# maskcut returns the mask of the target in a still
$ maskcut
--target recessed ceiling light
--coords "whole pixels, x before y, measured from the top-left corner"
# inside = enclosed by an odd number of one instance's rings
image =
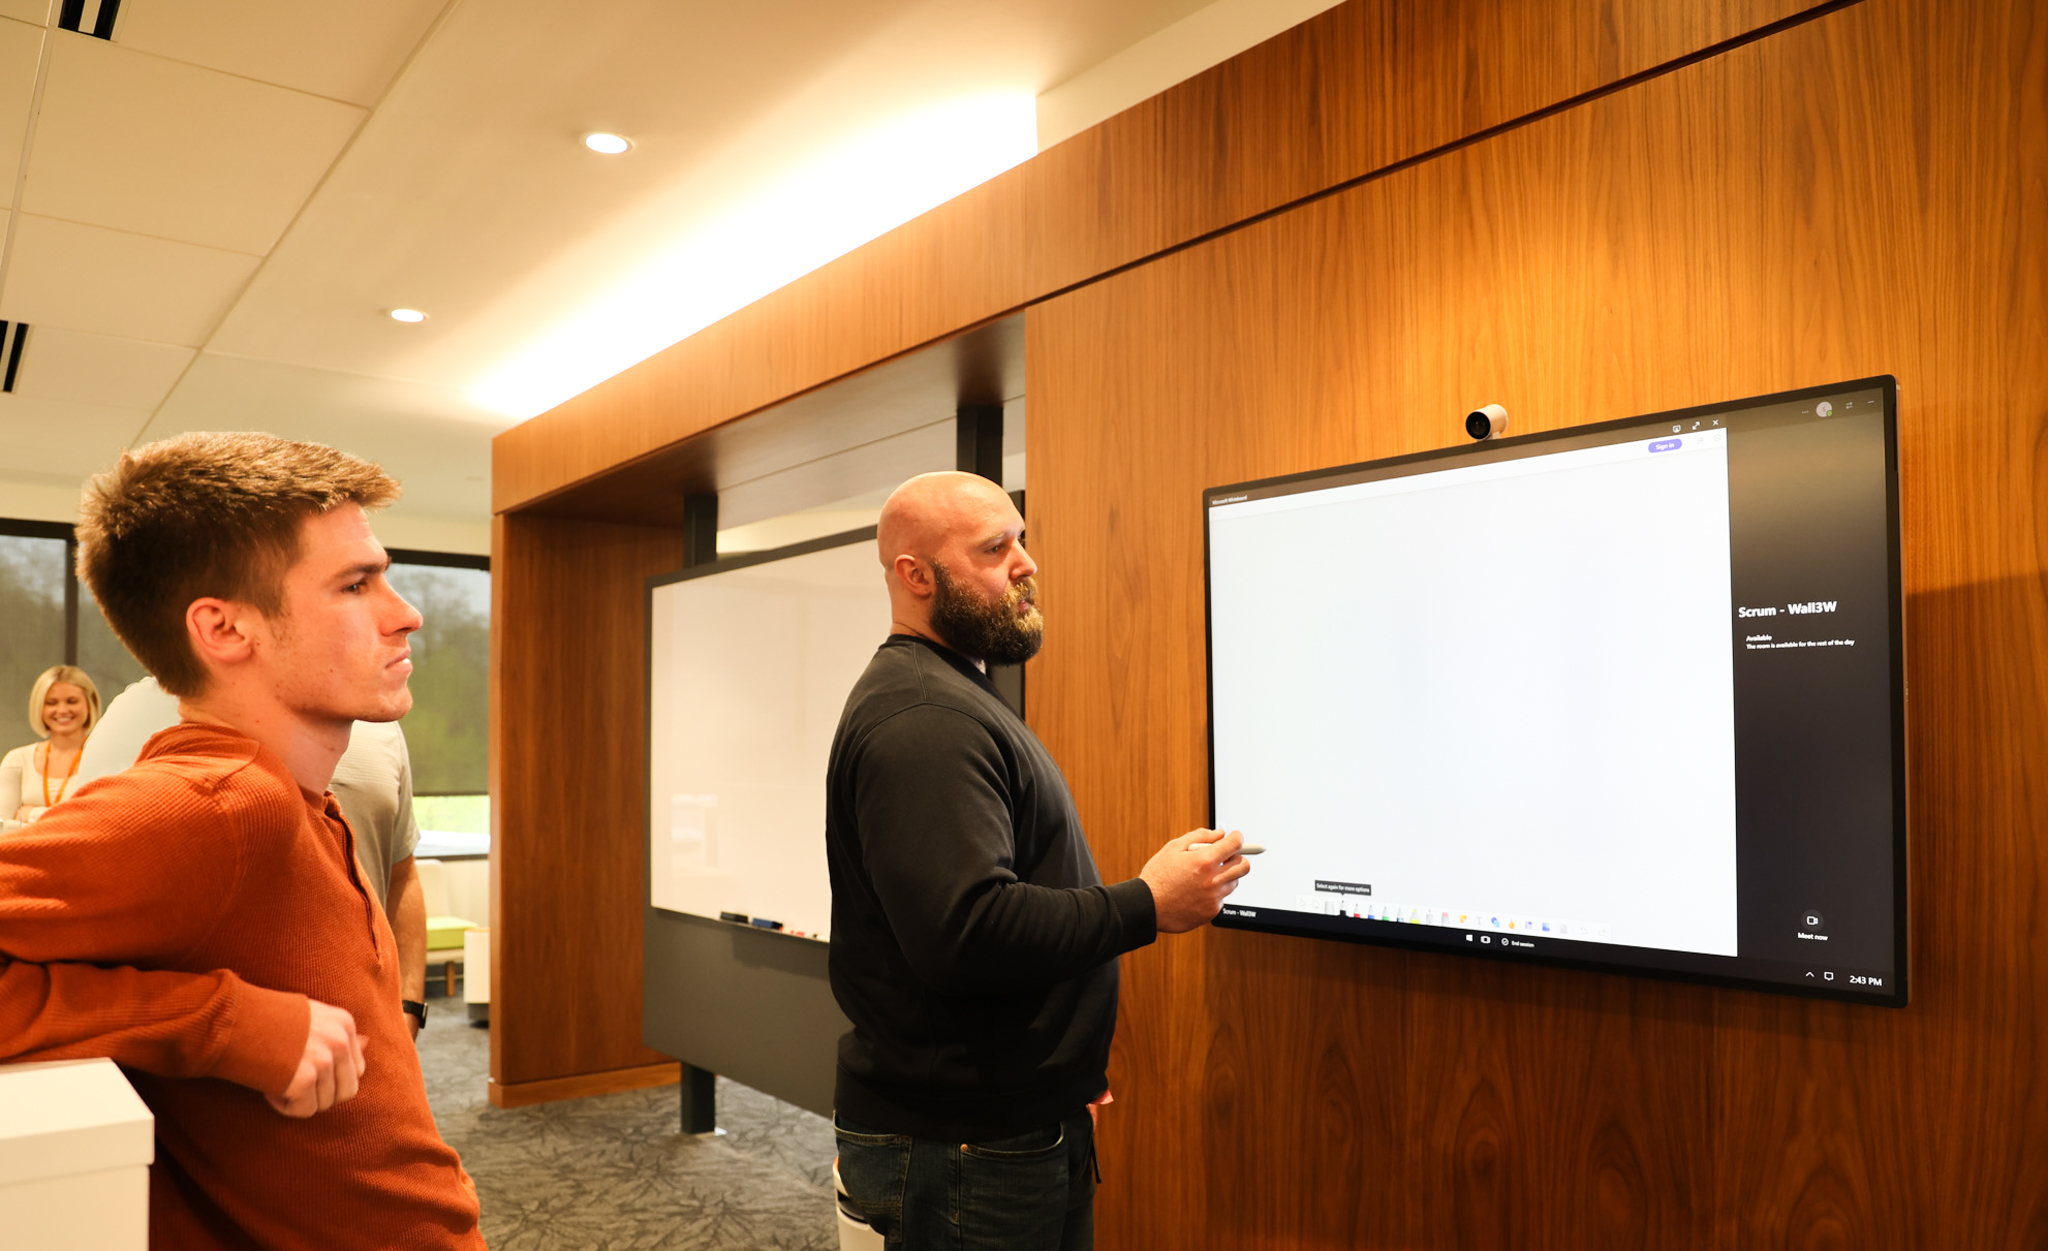
[[[587,134],[583,140],[584,145],[594,152],[609,155],[623,154],[632,146],[629,140],[619,135],[602,132]]]
[[[417,323],[425,321],[428,315],[419,310],[406,308],[391,309],[389,315],[392,319],[406,323]]]

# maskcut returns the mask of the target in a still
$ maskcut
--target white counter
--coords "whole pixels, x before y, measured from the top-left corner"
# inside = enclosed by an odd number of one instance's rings
[[[0,1215],[0,1241],[10,1251],[41,1251],[62,1248],[84,1251],[144,1251],[148,1234],[148,1169],[153,1159],[153,1116],[112,1061],[97,1059],[0,1066]]]

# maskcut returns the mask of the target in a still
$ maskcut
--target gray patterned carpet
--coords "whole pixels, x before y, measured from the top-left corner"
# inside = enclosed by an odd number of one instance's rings
[[[420,1044],[429,1098],[443,1136],[459,1152],[480,1193],[483,1233],[492,1251],[682,1251],[831,1251],[837,1244],[830,1190],[831,1130],[827,1120],[722,1078],[718,1084],[719,1136],[679,1133],[679,1090],[671,1087],[508,1110],[493,1109],[487,1100],[488,1032],[463,1021],[460,1001],[439,1000]]]

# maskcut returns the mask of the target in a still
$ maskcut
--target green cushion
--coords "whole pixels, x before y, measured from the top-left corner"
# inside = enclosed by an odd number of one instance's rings
[[[475,927],[475,923],[461,916],[429,916],[426,923],[427,949],[431,951],[463,948],[465,931]]]

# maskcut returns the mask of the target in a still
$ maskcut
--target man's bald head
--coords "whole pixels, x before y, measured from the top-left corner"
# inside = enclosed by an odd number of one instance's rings
[[[904,483],[886,500],[878,526],[878,553],[887,574],[895,630],[933,639],[977,660],[1017,661],[1036,651],[1042,624],[1035,606],[1035,564],[1022,546],[1023,520],[998,483],[963,471],[922,474]]]
[[[1014,507],[999,485],[980,475],[955,471],[925,473],[907,480],[893,492],[883,506],[878,527],[878,549],[883,566],[890,567],[898,556],[910,555],[922,560],[938,559],[949,538],[964,534],[978,535],[1005,513],[1014,514]]]

